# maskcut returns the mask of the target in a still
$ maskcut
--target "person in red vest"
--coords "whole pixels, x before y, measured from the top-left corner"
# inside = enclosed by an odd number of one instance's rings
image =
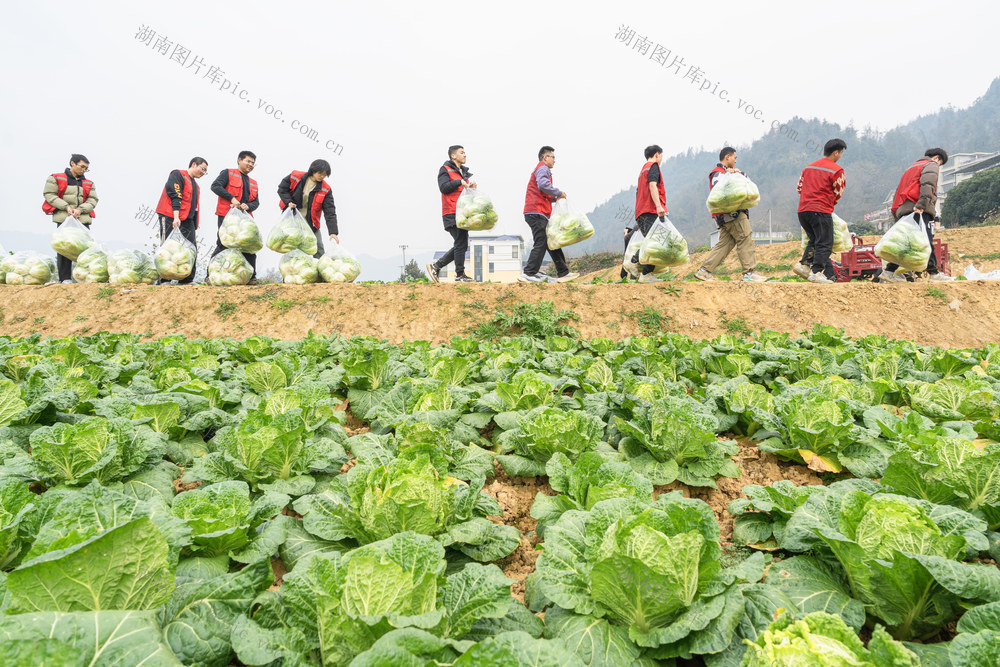
[[[695,274],[696,279],[705,281],[716,280],[712,273],[726,258],[735,246],[743,271],[743,281],[764,282],[767,278],[755,272],[756,264],[756,254],[752,230],[749,221],[749,209],[743,209],[733,213],[719,214],[713,217],[719,229],[719,239]],[[720,161],[709,173],[709,190],[713,189],[723,173],[744,173],[735,167],[737,157],[736,150],[731,147],[724,147],[720,153]]]
[[[936,191],[939,175],[939,168],[948,162],[947,152],[940,148],[931,148],[926,151],[923,157],[912,164],[903,174],[897,188],[891,209],[895,222],[907,217],[913,218],[914,214],[920,215],[932,248],[936,224]],[[926,268],[930,281],[950,281],[955,279],[940,272],[934,253],[932,251]],[[906,278],[896,273],[899,266],[893,263],[887,263],[879,277],[879,282],[906,282]]]
[[[61,172],[51,174],[46,180],[43,190],[44,201],[42,205],[43,212],[52,216],[53,222],[60,224],[70,217],[75,218],[89,229],[94,215],[94,209],[98,201],[96,190],[92,181],[83,177],[89,169],[89,160],[81,154],[73,154],[70,158],[70,167]],[[62,282],[72,282],[72,260],[57,254],[58,280]]]
[[[533,236],[533,245],[522,273],[517,279],[521,282],[548,282],[549,278],[540,272],[542,260],[547,250],[556,269],[558,282],[567,282],[579,277],[579,274],[570,272],[562,249],[548,250],[546,229],[553,202],[566,197],[566,193],[555,187],[552,182],[552,168],[555,162],[554,147],[543,145],[538,154],[539,161],[528,180],[523,214]]]
[[[254,169],[256,156],[253,152],[244,150],[238,154],[237,169],[223,169],[211,186],[211,191],[219,197],[216,210],[219,229],[225,217],[232,208],[239,208],[251,215],[259,207],[258,184],[254,179],[249,178],[249,173]],[[256,277],[256,253],[243,253],[244,257],[253,269],[254,273],[248,284],[258,284]],[[212,257],[226,249],[217,237],[217,245]]]
[[[638,180],[634,214],[636,224],[633,229],[638,229],[644,236],[648,235],[653,225],[658,218],[665,218],[668,214],[665,197],[665,187],[660,168],[663,152],[661,147],[657,145],[650,145],[643,150],[646,161],[640,171]],[[638,282],[657,282],[661,281],[654,275],[655,266],[651,265],[640,265],[641,273]],[[637,256],[632,260],[638,262]]]
[[[466,275],[464,263],[467,250],[469,237],[468,230],[458,228],[456,222],[456,207],[458,199],[465,187],[476,188],[476,183],[469,180],[473,173],[465,166],[467,159],[464,147],[460,145],[453,145],[448,148],[449,160],[443,164],[438,173],[438,186],[441,193],[443,228],[453,237],[453,246],[439,260],[425,265],[431,282],[437,282],[441,269],[453,261],[455,265],[455,282],[473,282],[472,278]]]
[[[330,185],[324,179],[332,174],[330,164],[326,160],[318,159],[312,162],[308,171],[293,171],[281,181],[278,187],[279,206],[282,211],[287,207],[298,208],[313,229],[317,240],[317,251],[314,257],[319,258],[325,253],[321,228],[321,219],[325,218],[330,240],[339,244],[337,215]]]
[[[205,175],[208,169],[207,159],[195,156],[189,162],[189,167],[185,170],[174,170],[170,172],[156,209],[159,216],[161,245],[173,230],[178,228],[185,238],[197,247],[196,230],[199,225],[200,197],[200,189],[196,181]],[[190,284],[194,281],[197,259],[189,275],[177,284]]]
[[[796,187],[800,195],[798,211],[798,219],[808,238],[808,242],[802,258],[792,269],[795,273],[813,283],[826,284],[835,282],[835,273],[830,257],[833,246],[833,223],[832,214],[846,187],[845,171],[837,163],[848,146],[842,139],[831,139],[824,145],[824,157],[810,164],[803,171]]]

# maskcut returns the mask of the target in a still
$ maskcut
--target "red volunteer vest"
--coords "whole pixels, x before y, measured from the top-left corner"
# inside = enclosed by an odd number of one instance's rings
[[[657,213],[656,204],[654,203],[648,188],[648,174],[653,162],[646,162],[640,172],[638,182],[635,209],[635,218],[637,219],[641,214],[648,213],[656,215]],[[665,188],[661,170],[661,177],[657,185],[658,194],[660,203],[666,213]]]
[[[447,194],[442,193],[441,197],[442,201],[442,215],[454,215],[456,212],[457,201],[465,187],[460,185],[456,190],[451,193]],[[444,165],[451,181],[462,180],[462,176],[460,172],[449,165]]]
[[[709,186],[710,192],[714,187],[712,176],[717,173],[723,174],[726,173],[726,169],[718,165],[708,173]],[[716,216],[710,214],[714,221],[715,217]]]
[[[229,180],[226,190],[230,195],[238,200],[242,198],[243,185],[241,172],[237,169],[228,169]],[[224,216],[228,213],[231,207],[231,200],[219,197],[216,212],[217,215]],[[254,201],[258,195],[258,187],[257,182],[253,179],[248,177],[249,185],[249,193],[248,202]],[[247,212],[253,217],[252,211]]]
[[[838,174],[843,171],[836,163],[828,158],[824,157],[806,166],[801,175],[802,188],[801,188],[798,212],[806,212],[833,213],[836,200],[834,185]]]
[[[57,196],[62,199],[68,186],[68,180],[65,172],[51,174],[57,183]],[[83,179],[82,184],[82,198],[85,203],[94,183],[88,179]],[[42,209],[45,214],[51,215],[58,209],[44,200],[42,204]],[[88,215],[92,219],[96,217],[93,211]]]
[[[539,190],[534,173],[545,163],[540,161],[531,173],[527,186],[524,209],[522,213],[541,213],[547,217],[551,215],[552,207],[555,198]]]
[[[922,158],[910,166],[904,173],[897,188],[891,208],[893,215],[901,205],[906,201],[918,202],[920,195],[920,179],[922,170],[924,166],[931,161],[929,158]],[[936,184],[934,191],[936,195]]]
[[[316,229],[320,229],[320,223],[322,216],[323,200],[331,192],[331,188],[324,179],[313,191],[312,196],[312,200],[307,221],[311,222]],[[302,179],[306,175],[306,171],[292,171],[290,175],[290,189],[293,193],[298,186]],[[285,202],[279,201],[279,208],[283,211],[286,207]]]
[[[174,170],[179,172],[183,178],[184,184],[181,194],[181,207],[179,211],[179,216],[182,221],[187,220],[191,211],[193,193],[194,185],[190,176],[186,169],[184,170]],[[169,197],[165,186],[156,208],[156,213],[172,218],[173,214],[172,203]],[[194,212],[200,211],[199,201],[194,202]]]

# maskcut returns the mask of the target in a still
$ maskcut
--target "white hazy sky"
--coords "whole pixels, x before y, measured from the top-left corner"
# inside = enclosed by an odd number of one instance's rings
[[[256,152],[262,204],[257,219],[266,230],[278,216],[276,185],[284,175],[321,157],[329,159],[343,242],[354,252],[395,256],[401,243],[416,251],[447,248],[435,178],[450,143],[464,144],[481,189],[494,198],[500,215],[499,233],[526,233],[521,211],[525,186],[540,144],[556,146],[555,183],[569,193],[571,205],[586,211],[635,181],[645,145],[658,142],[669,155],[694,147],[746,143],[767,132],[772,121],[801,116],[887,129],[945,105],[968,106],[1000,71],[994,43],[977,27],[998,23],[1000,6],[995,2],[734,2],[310,2],[114,2],[4,1],[0,46],[4,104],[0,108],[0,243],[6,230],[51,232],[51,222],[39,211],[45,175],[64,168],[72,151],[87,154],[101,200],[94,229],[101,237],[143,244],[149,232],[134,217],[141,206],[154,207],[169,171],[199,154],[209,160],[210,172],[202,181],[203,234],[214,234],[215,197],[207,190],[211,180],[245,148]],[[685,60],[681,76],[614,39],[623,24]],[[205,62],[199,74],[135,39],[142,25]],[[728,104],[683,78],[691,65],[730,94]],[[214,65],[238,88],[235,96],[203,76]],[[292,130],[293,119],[318,131],[318,144]],[[741,98],[760,111],[755,118],[738,109]],[[342,156],[326,151],[326,141],[342,145]],[[266,114],[267,104],[281,110],[279,119]]]

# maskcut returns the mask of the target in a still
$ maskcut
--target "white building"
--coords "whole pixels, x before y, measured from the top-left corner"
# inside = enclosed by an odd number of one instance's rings
[[[948,191],[958,184],[970,178],[980,171],[1000,166],[1000,151],[990,152],[961,153],[950,155],[948,163],[940,168],[937,194],[939,214],[943,204],[947,197]]]
[[[522,270],[522,262],[524,251],[524,239],[519,235],[469,235],[469,250],[466,254],[465,273],[478,282],[516,282]],[[454,282],[454,263],[449,263],[439,272],[439,281],[444,282]],[[436,252],[433,259],[437,260],[443,256],[445,252]]]

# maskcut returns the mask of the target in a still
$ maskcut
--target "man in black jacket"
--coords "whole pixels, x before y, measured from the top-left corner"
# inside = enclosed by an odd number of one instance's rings
[[[216,211],[219,229],[231,208],[239,208],[251,214],[259,207],[258,184],[248,176],[255,166],[256,155],[252,151],[243,150],[238,155],[237,169],[223,169],[211,186],[211,191],[219,197]],[[242,253],[254,272],[249,284],[257,284],[256,273],[256,253]],[[219,238],[212,257],[226,249]]]
[[[456,208],[458,199],[465,187],[476,188],[476,183],[468,181],[472,173],[465,165],[467,159],[463,146],[454,145],[448,148],[449,160],[443,164],[438,173],[438,184],[442,200],[442,215],[444,227],[454,240],[453,247],[435,262],[426,264],[427,272],[432,282],[438,282],[438,277],[441,269],[453,261],[455,265],[455,282],[474,282],[465,273],[465,256],[468,249],[468,230],[458,228],[456,221]]]
[[[173,229],[179,229],[182,235],[197,248],[196,231],[199,225],[200,189],[196,181],[207,173],[208,163],[204,158],[195,156],[191,159],[187,170],[173,170],[168,177],[156,209],[160,224],[160,241],[162,245]],[[197,263],[193,263],[191,273],[177,284],[193,284]],[[158,281],[161,283],[170,281]]]
[[[308,172],[292,171],[288,176],[284,177],[278,187],[279,205],[282,210],[288,207],[299,209],[308,224],[312,226],[317,242],[317,252],[313,257],[318,258],[325,254],[322,233],[320,229],[321,218],[325,218],[330,240],[339,244],[337,216],[331,187],[324,179],[332,174],[330,164],[326,160],[316,159],[310,166]]]

